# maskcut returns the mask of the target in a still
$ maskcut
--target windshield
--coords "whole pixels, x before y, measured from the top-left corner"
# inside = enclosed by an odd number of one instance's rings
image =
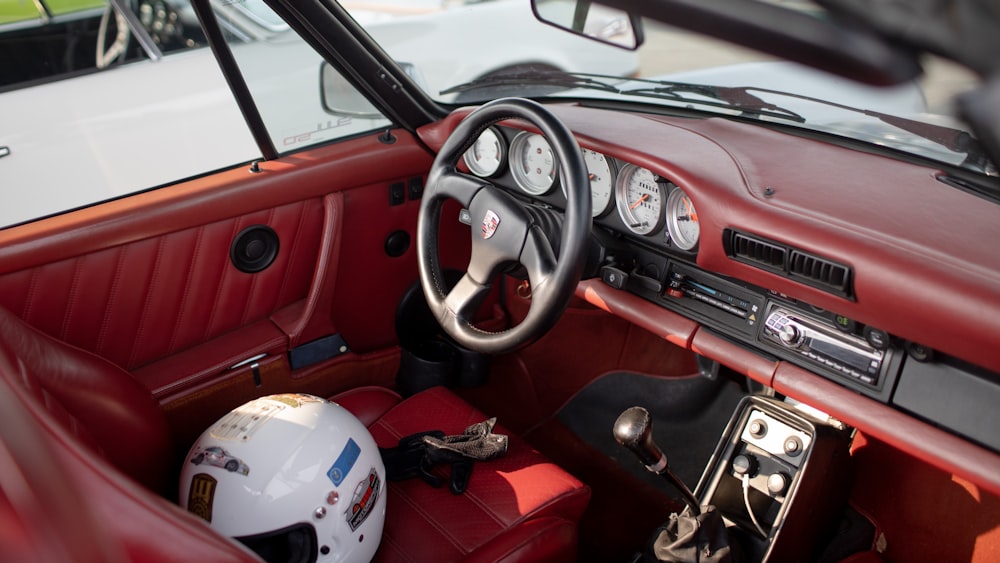
[[[995,176],[998,170],[979,148],[966,125],[955,116],[954,97],[978,85],[978,76],[963,67],[938,58],[923,60],[925,73],[918,81],[890,87],[869,86],[646,19],[640,26],[645,41],[634,51],[584,38],[538,21],[527,0],[388,2],[384,0],[347,0],[343,4],[381,46],[437,101],[448,104],[480,103],[502,96],[514,96],[626,101],[708,115],[723,114],[821,131]],[[631,24],[626,14],[604,9],[587,19],[585,31],[613,44]],[[774,3],[821,18],[824,12],[811,2],[778,0]],[[553,11],[574,9],[569,0],[544,0],[539,6],[554,6]]]

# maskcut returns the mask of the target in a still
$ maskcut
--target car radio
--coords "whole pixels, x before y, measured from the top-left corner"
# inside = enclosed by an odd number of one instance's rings
[[[885,384],[893,354],[892,348],[886,345],[878,347],[867,339],[831,325],[828,321],[811,316],[776,302],[769,302],[765,319],[759,334],[760,340],[781,352],[792,361],[838,376],[842,381],[864,388],[865,392],[879,394],[890,391]]]

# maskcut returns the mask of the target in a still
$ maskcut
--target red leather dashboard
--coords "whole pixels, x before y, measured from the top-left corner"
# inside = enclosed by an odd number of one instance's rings
[[[698,209],[702,232],[696,264],[704,269],[791,296],[994,371],[1000,371],[1000,355],[993,349],[1000,331],[1000,255],[986,241],[1000,239],[1000,228],[995,205],[939,181],[937,170],[724,119],[693,119],[642,116],[567,105],[549,106],[576,135],[580,145],[648,168],[685,189]],[[843,298],[730,259],[724,250],[722,231],[728,227],[750,232],[834,259],[853,268],[855,300]],[[427,144],[437,149],[466,111],[457,113],[418,132]]]
[[[825,309],[977,366],[1000,373],[1000,355],[994,350],[1000,334],[1000,255],[986,242],[1000,238],[997,205],[940,181],[940,170],[806,137],[724,119],[695,119],[627,114],[573,105],[557,105],[548,107],[574,132],[580,145],[646,168],[682,187],[698,210],[701,235],[695,263],[701,270]],[[614,289],[597,279],[581,282],[576,294],[595,306],[626,319],[678,345],[718,361],[793,398],[816,407],[934,465],[964,477],[995,493],[1000,493],[1000,455],[894,408],[751,346],[737,343],[741,338],[706,329],[700,322],[625,290]],[[723,241],[727,228],[750,233],[832,259],[853,269],[853,296],[839,296],[730,258]],[[463,111],[418,132],[428,145],[438,148],[468,111]],[[532,129],[524,123],[506,122],[517,129]]]

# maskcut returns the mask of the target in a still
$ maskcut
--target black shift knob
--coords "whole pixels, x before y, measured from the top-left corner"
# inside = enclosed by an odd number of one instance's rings
[[[652,419],[649,413],[645,408],[636,406],[625,410],[617,419],[613,429],[613,433],[616,441],[634,453],[647,468],[659,474],[667,465],[665,456],[658,446],[654,443],[652,436]]]
[[[613,432],[616,441],[634,453],[646,467],[650,471],[664,477],[679,491],[690,508],[693,514],[697,515],[701,513],[700,504],[688,487],[674,475],[670,469],[665,455],[652,439],[652,418],[649,412],[644,408],[637,406],[628,409],[621,413],[614,425]]]

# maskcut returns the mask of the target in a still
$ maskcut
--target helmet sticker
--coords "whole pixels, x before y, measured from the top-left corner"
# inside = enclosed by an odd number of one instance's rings
[[[352,439],[349,438],[342,451],[326,474],[335,486],[340,486],[340,485],[353,467],[361,452],[360,446]]]
[[[231,411],[217,422],[210,430],[210,436],[221,440],[248,441],[261,426],[286,408],[298,408],[307,403],[322,403],[326,400],[312,395],[289,393],[265,396],[251,401]]]
[[[346,513],[346,519],[352,531],[355,531],[368,517],[375,505],[378,498],[380,486],[380,479],[375,468],[373,467],[366,478],[357,485],[354,492],[351,504]]]
[[[200,473],[193,476],[190,487],[188,497],[187,510],[197,516],[202,518],[208,522],[212,522],[212,509],[217,480],[208,474]]]
[[[287,393],[268,396],[266,398],[286,404],[293,408],[301,407],[303,404],[308,403],[325,402],[326,400],[313,395],[294,393]]]
[[[190,462],[195,465],[207,464],[208,465],[222,468],[232,473],[239,473],[243,475],[248,475],[249,471],[248,465],[239,458],[233,456],[223,448],[216,446],[200,447],[194,450]]]

